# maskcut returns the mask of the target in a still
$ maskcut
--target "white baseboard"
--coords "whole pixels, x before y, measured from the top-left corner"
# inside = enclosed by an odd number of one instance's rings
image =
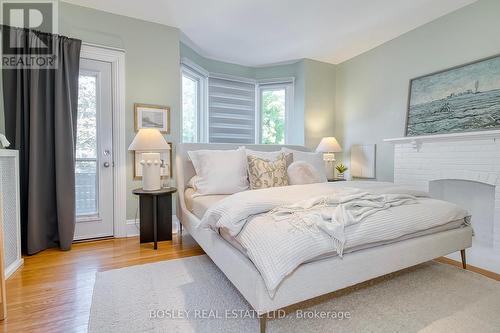
[[[7,267],[6,266],[5,273],[5,279],[9,278],[19,267],[23,265],[24,261],[22,258],[17,260],[16,261]]]
[[[140,220],[131,219],[126,221],[126,237],[134,237],[139,236],[140,232]],[[179,221],[176,215],[172,215],[172,233],[177,233],[179,229]]]

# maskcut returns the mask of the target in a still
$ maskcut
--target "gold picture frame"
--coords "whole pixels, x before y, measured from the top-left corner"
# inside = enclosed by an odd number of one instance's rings
[[[161,168],[161,178],[163,179],[172,178],[173,170],[172,159],[172,155],[173,145],[170,141],[168,143],[170,147],[170,150],[161,152],[161,157],[164,161],[164,163],[168,165],[168,175],[165,171],[165,168]],[[141,157],[140,155],[145,151],[134,151],[134,180],[142,180],[142,166],[140,163]]]
[[[166,134],[170,134],[170,109],[168,106],[134,103],[134,126],[136,132],[143,128],[154,128],[160,130],[161,133]]]

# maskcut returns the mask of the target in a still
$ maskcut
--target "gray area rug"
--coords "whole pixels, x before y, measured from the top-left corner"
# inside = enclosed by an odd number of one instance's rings
[[[429,262],[360,288],[336,296],[318,304],[301,306],[302,312],[290,312],[286,317],[268,321],[267,332],[486,332],[500,332],[500,283],[486,277],[448,265]],[[103,272],[97,274],[92,303],[88,332],[259,332],[258,319],[252,317],[249,305],[206,255],[131,267]]]

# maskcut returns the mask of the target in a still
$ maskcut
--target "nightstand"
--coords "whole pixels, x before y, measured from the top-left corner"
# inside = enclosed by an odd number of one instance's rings
[[[142,188],[133,190],[133,194],[138,195],[140,199],[140,243],[154,242],[154,249],[157,250],[157,241],[172,240],[172,194],[176,192],[177,188],[169,187],[154,191],[144,191]]]
[[[346,181],[346,179],[344,178],[332,178],[334,179],[329,179],[328,182],[333,182]]]

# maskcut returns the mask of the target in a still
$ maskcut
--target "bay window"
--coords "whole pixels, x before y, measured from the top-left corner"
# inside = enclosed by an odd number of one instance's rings
[[[290,115],[293,109],[293,79],[287,79],[259,82],[255,80],[209,73],[189,62],[189,66],[183,63],[181,70],[182,96],[182,142],[198,142],[248,144],[260,143],[265,144],[288,144],[288,131]]]

